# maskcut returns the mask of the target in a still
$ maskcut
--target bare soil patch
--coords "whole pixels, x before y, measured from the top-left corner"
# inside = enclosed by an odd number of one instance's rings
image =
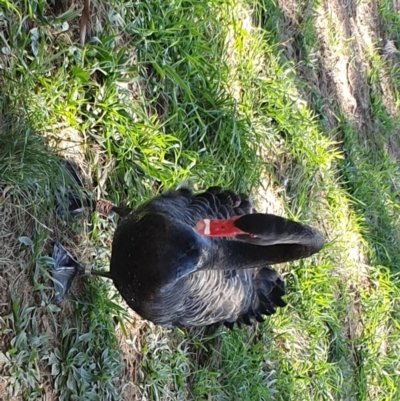
[[[323,107],[324,117],[327,129],[335,129],[337,125],[336,113],[339,109],[358,132],[368,138],[370,134],[378,134],[373,130],[374,122],[374,117],[369,106],[371,90],[367,70],[370,64],[371,51],[379,48],[382,59],[390,63],[396,62],[398,56],[391,37],[385,31],[378,9],[378,2],[355,1],[339,0],[321,2],[321,8],[313,19],[314,10],[309,7],[301,10],[299,2],[288,0],[281,0],[279,3],[285,15],[285,46],[287,58],[294,61],[298,73],[307,83],[311,84],[311,91],[303,91],[303,96],[310,101],[313,94],[317,94],[319,98],[323,100]],[[311,66],[304,63],[304,55],[296,45],[296,39],[302,36],[302,25],[308,18],[314,21],[318,43],[314,53],[315,63]],[[388,113],[394,117],[398,116],[394,95],[385,71],[382,71],[382,77],[380,90]],[[398,12],[399,5],[393,3],[394,11]]]

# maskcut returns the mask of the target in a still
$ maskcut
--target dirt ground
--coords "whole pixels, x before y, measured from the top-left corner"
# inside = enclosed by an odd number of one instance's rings
[[[306,65],[303,60],[303,55],[297,45],[297,40],[301,35],[304,16],[313,12],[306,3],[289,0],[278,0],[279,4],[284,13],[284,37],[282,42],[287,58],[293,61],[297,72],[309,85],[301,94],[306,101],[310,102],[315,95],[322,100],[325,129],[334,131],[338,123],[336,116],[339,108],[359,134],[369,141],[373,141],[375,135],[374,120],[369,104],[371,90],[366,73],[370,53],[373,46],[378,47],[382,58],[391,63],[399,62],[399,55],[392,37],[387,36],[378,12],[378,1],[335,0],[323,1],[321,9],[314,18],[318,37],[318,48],[314,55],[313,66]],[[32,231],[33,223],[29,218],[22,219],[15,204],[16,199],[12,188],[2,185],[0,189],[0,204],[2,217],[0,221],[0,317],[10,312],[10,290],[21,297],[24,304],[31,304],[34,300],[32,281],[29,273],[19,267],[26,265],[29,258],[29,250],[17,240],[20,235],[28,235]],[[149,330],[149,326],[132,313],[132,324],[127,338],[117,331],[123,357],[126,367],[121,382],[121,392],[126,400],[142,400],[146,399],[137,385],[142,373],[140,369],[140,358],[143,334]],[[280,213],[284,210],[278,201],[272,185],[266,175],[263,188],[258,193],[259,210]],[[389,79],[383,73],[379,88],[388,114],[398,119],[399,114]],[[79,134],[69,131],[64,137],[66,141],[65,148],[73,152],[66,155],[82,166],[88,166],[81,150]],[[75,240],[59,232],[51,232],[52,237],[62,236],[79,259],[85,259],[83,247],[74,246]],[[400,161],[400,129],[389,143],[388,148],[394,158]],[[356,301],[353,317],[349,317],[350,335],[355,336],[360,329]],[[7,333],[0,332],[0,370],[1,368],[1,353],[6,351],[9,339]],[[6,383],[3,377],[0,381],[0,401],[6,400]],[[393,9],[396,13],[400,12],[400,0],[393,0]],[[334,27],[335,46],[332,45],[332,27]],[[64,306],[64,316],[68,314],[68,301]],[[71,148],[68,138],[72,138],[76,146]],[[53,399],[49,388],[47,401]],[[261,204],[261,199],[267,200]]]
[[[316,26],[319,48],[315,55],[316,61],[316,68],[308,68],[302,60],[302,53],[295,47],[295,39],[300,33],[299,28],[302,22],[298,20],[312,10],[300,10],[297,2],[286,0],[280,0],[279,4],[285,15],[285,32],[286,38],[285,45],[287,57],[295,62],[297,72],[307,82],[311,85],[311,90],[303,94],[305,98],[311,100],[310,95],[314,92],[324,100],[323,110],[327,129],[335,129],[337,122],[336,114],[338,106],[348,120],[357,131],[368,138],[379,133],[373,132],[374,118],[369,107],[369,102],[371,89],[368,82],[366,69],[368,68],[370,55],[373,48],[378,49],[382,58],[392,64],[399,61],[398,51],[392,37],[386,34],[381,18],[378,12],[378,2],[345,0],[323,1],[321,11],[316,14]],[[398,117],[399,111],[396,107],[394,94],[387,76],[382,72],[380,84],[380,89],[386,110],[394,119]],[[393,1],[393,12],[400,12],[400,1]]]

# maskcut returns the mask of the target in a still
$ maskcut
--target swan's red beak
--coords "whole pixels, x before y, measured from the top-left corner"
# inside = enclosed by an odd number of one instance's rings
[[[200,235],[212,237],[234,237],[239,234],[246,234],[234,225],[234,222],[242,216],[236,216],[228,220],[208,219],[203,219],[198,222],[195,227],[196,230]]]

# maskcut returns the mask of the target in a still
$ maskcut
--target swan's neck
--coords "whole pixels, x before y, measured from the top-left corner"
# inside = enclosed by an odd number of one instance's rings
[[[267,265],[288,262],[308,257],[318,252],[321,248],[321,244],[316,240],[308,239],[302,243],[291,243],[270,245],[266,246],[254,245],[249,243],[232,240],[213,240],[210,249],[204,250],[198,265],[198,269],[243,269],[263,267]]]

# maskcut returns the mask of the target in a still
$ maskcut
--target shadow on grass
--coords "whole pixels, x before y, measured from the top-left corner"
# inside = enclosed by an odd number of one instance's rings
[[[76,280],[70,299],[59,305],[53,304],[53,291],[49,271],[52,261],[49,257],[55,240],[62,242],[79,259],[86,259],[90,248],[81,244],[87,225],[79,219],[66,222],[56,216],[55,195],[62,188],[72,188],[79,193],[80,189],[76,187],[60,162],[60,158],[46,143],[43,137],[32,129],[23,101],[9,85],[5,79],[2,86],[5,92],[0,99],[0,180],[2,216],[0,241],[2,252],[0,268],[1,286],[0,311],[3,324],[0,336],[0,350],[5,357],[1,367],[2,383],[8,383],[7,388],[0,387],[0,393],[16,397],[56,399],[69,399],[73,396],[99,395],[104,399],[119,400],[119,374],[123,366],[117,349],[117,341],[114,331],[113,315],[120,319],[125,313],[108,294],[108,285],[99,280],[96,284]],[[73,302],[74,294],[79,298],[79,302]]]

